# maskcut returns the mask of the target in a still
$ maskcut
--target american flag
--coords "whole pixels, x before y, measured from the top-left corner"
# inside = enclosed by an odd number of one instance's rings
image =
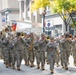
[[[13,24],[12,25],[12,31],[16,31],[17,24],[15,23]]]

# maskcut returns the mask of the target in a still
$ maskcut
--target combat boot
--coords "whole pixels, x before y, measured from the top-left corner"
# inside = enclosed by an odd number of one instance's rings
[[[40,65],[37,65],[37,69],[40,69]]]
[[[6,68],[8,68],[8,65],[6,65]]]
[[[7,64],[11,67],[11,63]]]
[[[51,71],[51,74],[55,73],[54,72],[53,68]]]
[[[41,68],[42,70],[46,70],[44,68],[44,65],[42,65]]]
[[[62,69],[64,69],[64,66],[62,66]]]
[[[25,65],[27,65],[27,63],[25,61]]]
[[[74,64],[75,65],[76,67],[76,64]]]
[[[76,66],[76,62],[74,62],[75,67]]]
[[[20,71],[21,70],[20,67],[17,67],[17,70]]]
[[[57,62],[57,67],[59,67],[59,64]]]
[[[63,64],[62,65],[62,69],[64,69],[65,68]]]
[[[15,66],[12,66],[13,69],[15,69]]]
[[[27,62],[26,65],[27,67],[29,64],[29,62]]]
[[[30,66],[30,67],[34,67],[35,66],[32,62]]]
[[[65,70],[68,70],[68,67],[65,66]]]
[[[68,61],[67,65],[71,64],[69,63]]]
[[[49,65],[49,62],[47,62],[47,65]]]
[[[4,63],[5,65],[5,60]]]

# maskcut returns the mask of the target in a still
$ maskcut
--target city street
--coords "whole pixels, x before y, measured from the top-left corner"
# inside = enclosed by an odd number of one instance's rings
[[[0,75],[53,75],[76,75],[76,0],[0,0]],[[3,59],[3,60],[1,59],[2,57]],[[30,66],[25,66],[28,65]],[[61,62],[60,60],[61,58]],[[46,61],[48,62],[45,62]]]
[[[43,71],[39,69],[39,71],[36,67],[36,65],[34,68],[28,67],[30,66],[26,66],[24,65],[24,61],[22,61],[21,70],[21,71],[14,70],[11,68],[5,68],[5,65],[3,64],[3,60],[0,60],[0,75],[51,75],[49,68],[49,65],[46,64],[45,66],[45,70]],[[55,65],[55,71],[54,75],[76,75],[76,68],[73,64],[73,59],[71,55],[70,57],[70,61],[68,62],[70,62],[69,66],[69,70],[67,71],[61,68],[61,66],[57,67]]]

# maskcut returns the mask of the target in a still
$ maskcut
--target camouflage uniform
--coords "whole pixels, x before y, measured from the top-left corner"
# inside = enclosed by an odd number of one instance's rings
[[[40,67],[40,52],[39,43],[39,39],[37,39],[36,41],[35,39],[34,46],[34,50],[36,58],[37,66],[38,70]]]
[[[41,39],[39,42],[40,54],[39,53],[40,57],[39,55],[40,59],[39,57],[41,64],[41,69],[44,70],[45,60],[45,47],[47,43],[48,42],[44,39]]]
[[[47,49],[45,56],[46,54],[46,59],[48,65],[49,63],[49,51]],[[49,43],[45,46],[48,47],[46,46],[50,43],[48,42]]]
[[[0,40],[0,44],[1,50],[2,58],[4,61],[4,65],[5,63],[5,46],[3,41],[5,37],[5,36],[1,38]]]
[[[13,37],[12,36],[9,42],[9,46],[10,56],[10,65],[12,65],[12,68],[15,69],[15,65],[14,67],[16,59],[15,56],[14,43],[16,40],[15,41]]]
[[[9,62],[9,66],[11,66],[11,61],[12,61],[11,57],[12,45],[11,37],[8,37],[8,51],[9,59],[8,57]]]
[[[28,44],[28,48],[29,60],[31,65],[29,66],[34,67],[34,52],[33,47],[34,41],[34,37],[31,37],[27,40],[29,41]]]
[[[72,41],[71,40],[67,40],[67,39],[66,37],[62,44],[63,54],[63,65],[67,71],[68,67],[67,66],[69,59],[69,55],[70,57],[71,51]],[[69,37],[68,36],[68,38],[69,38]]]
[[[23,56],[25,63],[26,66],[30,65],[29,64],[29,60],[28,47],[28,38],[25,37],[24,39],[23,37],[24,43],[23,42],[24,47],[24,51],[23,54],[24,52]]]
[[[64,41],[64,37],[63,39],[61,39],[59,44],[60,48],[60,56],[62,68],[64,68],[63,62],[64,64],[63,60],[64,62],[64,60],[63,56],[64,58],[63,51],[64,53],[63,45],[62,45]]]
[[[72,43],[72,51],[74,62],[75,67],[76,65],[76,40],[73,40]]]
[[[3,48],[2,52],[6,66],[6,69],[9,65],[9,48],[8,50],[9,46],[8,48],[9,41],[8,43],[8,38],[4,38],[4,40],[2,42],[2,48]]]
[[[18,38],[14,46],[15,46],[15,53],[17,64],[17,69],[20,71],[21,62],[23,57],[23,39],[19,37]]]
[[[60,40],[56,41],[57,46],[56,57],[55,63],[57,64],[57,68],[59,66],[60,54],[59,55],[60,49],[59,45],[59,41]]]
[[[0,57],[2,60],[2,38],[0,38]]]
[[[54,66],[56,58],[57,46],[56,42],[52,42],[48,43],[46,47],[46,51],[50,52],[48,54],[48,60],[50,64],[50,69],[52,74],[53,72]]]

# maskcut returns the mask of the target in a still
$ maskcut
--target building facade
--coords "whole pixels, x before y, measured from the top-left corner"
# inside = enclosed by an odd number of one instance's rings
[[[31,32],[41,33],[40,32],[42,33],[42,13],[36,11],[31,13],[31,8],[30,7],[33,1],[34,0],[18,0],[19,6],[19,20],[23,21],[23,22],[27,21],[27,20],[32,22],[32,25]]]
[[[36,11],[31,13],[31,8],[30,7],[33,1],[34,0],[18,0],[19,6],[19,19],[24,22],[27,20],[32,21],[32,26],[31,31],[39,33],[43,33],[43,24],[44,26],[45,24],[44,28],[45,32],[44,33],[45,33],[52,36],[57,37],[64,34],[66,31],[66,26],[64,22],[61,17],[57,14],[52,14],[50,8],[51,7],[46,7],[45,21],[43,21],[44,17],[43,19],[42,12],[43,12],[42,9],[39,9],[39,12]],[[68,33],[70,29],[68,25],[67,29]]]
[[[62,18],[57,14],[52,14],[51,11],[50,7],[46,7],[45,21],[45,33],[52,36],[57,37],[61,36],[59,35],[64,35],[64,33],[68,32],[73,35],[74,35],[74,30],[75,32],[74,28],[71,27],[72,21],[71,17],[69,17],[70,21],[69,19],[69,25],[67,25],[67,28]],[[76,17],[74,13],[73,13],[72,17],[73,19],[74,21]],[[67,16],[68,16],[68,15],[67,14]]]
[[[0,25],[2,25],[2,27],[5,27],[6,24],[10,24],[8,23],[12,20],[19,20],[19,11],[18,0],[0,0]]]
[[[66,31],[66,27],[61,17],[57,14],[46,14],[45,17],[45,33],[54,37],[57,37],[64,34]],[[69,32],[69,29],[68,30]]]
[[[64,22],[61,17],[57,14],[53,14],[51,13],[51,9],[48,7],[46,7],[46,11],[45,20],[45,33],[52,36],[57,37],[61,36],[59,35],[64,35],[64,34],[66,31],[66,26]],[[72,26],[68,25],[67,28],[67,32],[69,32],[69,33],[74,35],[74,29],[70,27]],[[70,25],[72,23],[71,19],[70,21]]]
[[[31,30],[37,32],[37,31],[41,31],[38,33],[42,33],[43,31],[43,22],[42,11],[43,13],[42,9],[39,9],[39,12],[36,11],[36,12],[31,13],[31,8],[30,7],[32,3],[33,0],[18,0],[19,6],[19,19],[23,21],[28,20],[32,21],[32,26]],[[51,11],[49,7],[46,7],[46,11],[45,20],[45,25],[44,29],[46,34],[51,34],[53,36],[58,36],[65,33],[66,31],[66,30],[63,20],[58,16],[60,15],[55,14],[51,14]],[[49,26],[47,25],[50,24]],[[39,30],[37,29],[39,28]],[[39,24],[40,22],[40,25]],[[39,27],[40,26],[40,29]]]
[[[41,18],[42,16],[39,12],[35,11],[37,12],[32,12],[31,14],[31,8],[30,7],[33,1],[34,0],[18,0],[19,4],[19,8],[20,12],[19,14],[20,14],[19,18],[20,16],[20,20],[31,20],[33,22],[37,23],[41,23]]]

